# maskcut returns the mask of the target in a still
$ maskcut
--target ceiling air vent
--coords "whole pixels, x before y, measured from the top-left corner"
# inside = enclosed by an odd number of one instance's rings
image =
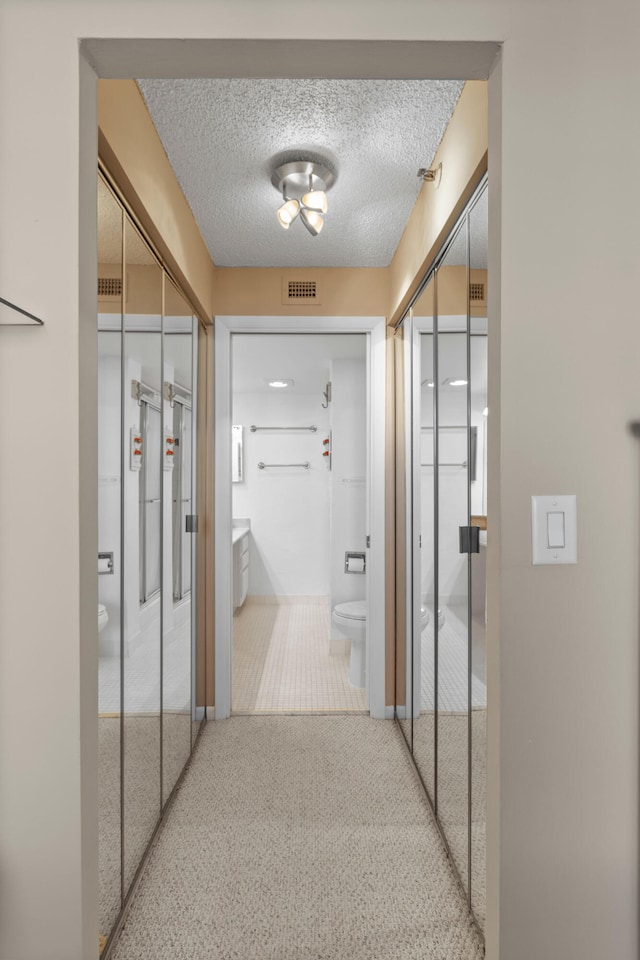
[[[317,281],[308,279],[304,280],[283,278],[283,304],[321,304],[319,285]]]
[[[473,282],[469,284],[469,298],[470,302],[485,302],[485,284],[482,282]]]
[[[122,279],[117,277],[98,277],[98,298],[101,299],[113,300],[120,299],[122,295]]]

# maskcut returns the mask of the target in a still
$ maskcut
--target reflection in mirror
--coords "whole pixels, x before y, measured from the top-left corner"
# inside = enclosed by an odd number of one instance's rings
[[[191,745],[192,607],[192,534],[187,531],[187,518],[195,512],[193,504],[193,483],[195,475],[192,465],[194,410],[193,371],[193,318],[190,306],[171,282],[165,277],[163,354],[164,362],[163,417],[163,608],[162,701],[162,797],[165,804],[189,756]]]
[[[469,283],[471,326],[475,334],[471,338],[471,422],[477,429],[477,469],[475,482],[471,484],[471,514],[481,528],[479,553],[471,555],[472,575],[471,613],[472,617],[471,675],[471,908],[480,926],[484,931],[486,906],[486,650],[485,645],[486,623],[486,564],[487,464],[487,287],[487,249],[488,195],[486,187],[469,214],[470,257],[470,274]]]
[[[406,475],[412,477],[407,492],[407,577],[399,567],[399,583],[406,582],[408,618],[413,623],[407,634],[407,661],[405,670],[403,634],[398,619],[396,673],[397,715],[437,817],[459,877],[479,926],[484,929],[485,905],[486,739],[485,575],[487,478],[487,197],[485,184],[470,204],[444,250],[444,255],[411,308],[412,348],[404,353],[404,366],[396,365],[396,377],[411,380],[410,396],[402,386],[395,397],[403,415],[395,424],[403,442],[398,452],[406,471],[398,473],[398,491]],[[464,540],[474,540],[479,526],[479,552],[468,552]],[[399,526],[404,515],[398,511]]]
[[[204,711],[193,706],[196,675],[194,651],[196,587],[194,521],[196,494],[196,440],[197,346],[192,308],[172,284],[101,175],[98,181],[98,596],[99,693],[99,811],[100,951],[116,926],[123,904],[168,798],[188,760]]]
[[[125,225],[125,295],[123,379],[124,429],[123,433],[124,481],[124,579],[123,692],[124,714],[123,748],[124,812],[124,890],[128,890],[160,814],[161,779],[160,734],[161,576],[163,446],[162,441],[162,271],[128,218]]]
[[[396,563],[398,582],[407,582],[407,598],[398,597],[396,613],[396,644],[395,693],[396,715],[410,750],[412,749],[412,635],[410,579],[412,538],[412,497],[410,459],[411,455],[411,422],[412,320],[409,314],[403,320],[396,332],[394,340],[396,435],[396,518],[399,535],[396,542]],[[403,537],[407,540],[402,550],[401,544]]]
[[[414,719],[413,724],[414,758],[434,806],[437,799],[437,780],[435,762],[437,657],[436,574],[434,559],[434,442],[434,408],[436,393],[434,386],[434,333],[435,281],[432,277],[413,307],[414,336],[413,417],[413,526],[413,633],[414,639],[413,662]]]
[[[448,841],[452,857],[465,889],[469,891],[469,777],[468,773],[469,725],[469,573],[470,555],[460,552],[459,528],[468,526],[470,519],[469,455],[470,437],[468,417],[469,379],[467,306],[468,302],[467,225],[464,221],[437,272],[437,318],[435,342],[434,382],[437,410],[435,434],[436,472],[435,496],[437,515],[436,543],[435,547],[437,576],[436,592],[438,613],[436,636],[437,682],[437,813]]]
[[[99,697],[99,928],[102,936],[108,935],[118,916],[122,900],[121,877],[121,781],[120,758],[121,731],[120,638],[121,621],[120,566],[121,521],[121,396],[122,257],[123,210],[100,178],[98,184],[98,523],[98,603]]]

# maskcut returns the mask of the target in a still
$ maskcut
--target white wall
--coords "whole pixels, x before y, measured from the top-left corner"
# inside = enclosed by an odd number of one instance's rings
[[[337,603],[366,598],[366,574],[345,574],[345,552],[366,552],[366,486],[367,464],[366,365],[364,356],[362,360],[333,360],[331,367],[332,400],[329,406],[332,439],[331,504],[331,587],[330,602],[332,610]],[[343,636],[332,621],[332,636]],[[363,354],[366,345],[363,338]]]
[[[322,409],[320,394],[237,393],[233,399],[233,423],[243,425],[244,481],[233,484],[233,516],[251,520],[249,594],[261,596],[327,596],[329,592],[329,476],[321,440],[328,435],[328,413]],[[252,424],[262,426],[317,425],[317,433],[303,431],[282,432],[260,431],[253,433],[249,429]],[[298,468],[257,469],[258,462],[279,464],[310,462],[310,470]]]
[[[639,415],[637,383],[640,327],[636,320],[639,133],[635,120],[640,94],[637,60],[640,10],[633,0],[575,0],[533,4],[525,0],[396,0],[354,0],[327,5],[321,31],[325,38],[395,40],[504,40],[503,55],[490,83],[490,318],[489,691],[490,779],[488,960],[563,958],[634,960],[638,954],[639,623],[638,618],[640,452],[628,424]],[[21,398],[20,418],[5,419],[0,504],[3,551],[0,567],[0,805],[4,890],[0,908],[0,956],[5,960],[87,960],[95,955],[97,920],[96,714],[97,710],[95,356],[95,121],[93,77],[85,66],[78,70],[78,41],[83,37],[318,37],[305,7],[282,0],[130,3],[2,0],[0,7],[0,210],[0,288],[5,296],[46,319],[43,330],[0,330],[0,408],[8,410]],[[561,570],[530,565],[529,496],[554,492],[578,494],[579,564]],[[114,74],[137,76],[135,45],[104,56]],[[348,73],[354,63],[349,45],[321,60],[327,75]],[[268,75],[284,61],[263,61],[254,47],[250,61],[234,56],[238,68]],[[171,55],[150,50],[151,61],[171,70]],[[446,58],[454,71],[466,52],[453,46]],[[185,61],[174,72],[188,76],[191,48],[182,40]],[[616,338],[607,335],[609,317],[616,317]],[[398,74],[407,60],[396,47]]]

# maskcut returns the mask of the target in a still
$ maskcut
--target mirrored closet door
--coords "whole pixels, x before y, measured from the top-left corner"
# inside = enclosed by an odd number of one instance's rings
[[[188,761],[202,712],[195,704],[196,585],[195,538],[197,321],[187,299],[176,286],[104,178],[98,178],[98,313],[99,591],[99,741],[100,920],[101,944],[107,943],[135,881],[141,863],[165,807]]]
[[[487,341],[487,186],[485,181],[477,190],[425,280],[396,334],[397,371],[403,378],[398,394],[397,425],[402,436],[404,490],[398,518],[406,539],[405,614],[398,645],[404,653],[397,661],[397,717],[446,842],[452,862],[480,929],[484,928],[485,896],[486,675],[485,670],[485,559],[487,534],[486,509]]]

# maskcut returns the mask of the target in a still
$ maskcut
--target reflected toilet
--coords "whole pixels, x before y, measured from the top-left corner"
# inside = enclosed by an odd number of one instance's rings
[[[425,604],[421,605],[421,634],[430,622],[430,615]],[[444,611],[442,609],[438,609],[438,629],[441,630],[444,625],[446,620]]]

